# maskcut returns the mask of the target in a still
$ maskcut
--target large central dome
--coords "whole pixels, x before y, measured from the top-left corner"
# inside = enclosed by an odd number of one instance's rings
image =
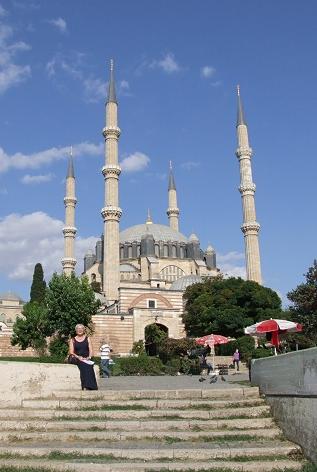
[[[157,224],[152,223],[150,224],[142,224],[133,226],[126,229],[120,232],[120,242],[122,243],[126,242],[141,241],[142,236],[148,234],[152,234],[155,241],[162,241],[166,242],[169,241],[188,242],[188,238],[181,233],[174,230],[168,226]]]

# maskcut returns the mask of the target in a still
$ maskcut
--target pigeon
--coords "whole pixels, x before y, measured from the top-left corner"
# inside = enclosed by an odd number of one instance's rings
[[[221,376],[221,380],[224,381],[225,381],[227,380],[223,377],[225,376]]]
[[[218,379],[218,377],[217,376],[213,376],[210,381],[210,385],[212,383],[216,383]]]
[[[199,382],[202,382],[206,380],[205,378],[201,377],[200,379],[199,377]]]

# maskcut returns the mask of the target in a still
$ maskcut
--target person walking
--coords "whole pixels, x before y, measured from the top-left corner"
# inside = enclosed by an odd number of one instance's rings
[[[239,351],[240,350],[236,349],[233,355],[233,359],[232,360],[235,368],[238,373],[239,371],[240,355]]]
[[[111,356],[110,354],[112,351],[108,343],[103,342],[100,348],[101,356],[101,377],[104,378],[110,378],[110,368],[109,368]]]

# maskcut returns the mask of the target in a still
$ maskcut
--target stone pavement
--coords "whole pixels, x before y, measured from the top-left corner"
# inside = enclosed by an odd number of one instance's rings
[[[199,383],[200,376],[196,375],[162,376],[124,376],[110,377],[110,379],[101,379],[98,381],[100,390],[166,390],[200,389],[229,389],[233,387],[248,386],[248,373],[238,373],[225,376],[226,381],[222,381],[220,377],[216,383],[210,384],[210,377],[207,377],[205,381]],[[242,381],[242,385],[238,383]]]

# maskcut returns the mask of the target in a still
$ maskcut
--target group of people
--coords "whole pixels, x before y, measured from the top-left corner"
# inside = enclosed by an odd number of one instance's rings
[[[69,344],[69,351],[68,362],[77,365],[79,369],[82,390],[98,390],[94,367],[94,363],[91,359],[93,354],[92,349],[91,339],[86,335],[86,331],[84,325],[78,323],[75,328],[75,336],[70,339]],[[108,343],[103,342],[100,348],[101,366],[102,377],[106,378],[110,378],[110,371],[111,353],[112,351]]]

